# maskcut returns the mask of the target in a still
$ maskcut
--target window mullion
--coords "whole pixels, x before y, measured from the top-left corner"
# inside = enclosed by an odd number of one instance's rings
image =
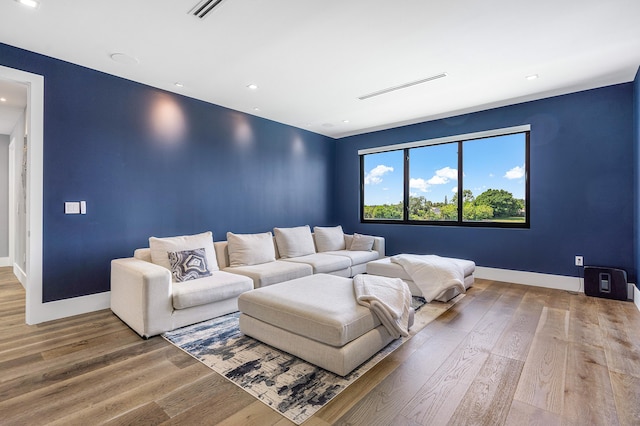
[[[457,220],[458,224],[462,224],[463,220],[464,194],[463,189],[463,175],[464,177],[463,168],[463,142],[459,140],[458,145],[458,201],[458,214]]]
[[[409,171],[410,163],[410,158],[409,147],[404,150],[404,190],[403,201],[404,199],[403,208],[403,221],[408,223],[409,219],[410,199],[410,169]]]

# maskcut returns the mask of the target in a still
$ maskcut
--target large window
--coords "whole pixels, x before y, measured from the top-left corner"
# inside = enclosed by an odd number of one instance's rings
[[[426,224],[509,227],[529,227],[529,126],[518,127],[383,147],[359,151],[361,162],[361,221],[366,222]]]

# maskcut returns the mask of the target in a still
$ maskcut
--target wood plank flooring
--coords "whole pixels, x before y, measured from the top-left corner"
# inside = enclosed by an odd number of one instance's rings
[[[521,425],[525,424],[564,425],[640,425],[640,313],[632,303],[587,297],[560,291],[477,279],[475,285],[458,304],[409,340],[309,419],[304,425]],[[293,423],[159,337],[143,340],[107,310],[31,326],[24,325],[25,292],[8,268],[0,268],[0,425],[161,425],[289,425]]]

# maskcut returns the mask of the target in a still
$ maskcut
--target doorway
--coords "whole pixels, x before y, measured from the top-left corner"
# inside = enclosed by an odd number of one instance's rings
[[[24,178],[24,234],[24,277],[20,277],[26,290],[26,298],[25,315],[27,324],[35,324],[50,319],[42,299],[42,265],[43,219],[43,134],[44,112],[44,76],[0,66],[0,80],[26,86],[27,90],[27,102],[25,112],[25,119],[24,134],[22,140],[14,139],[13,150],[23,149],[26,157],[22,165],[13,164],[13,167],[21,167],[21,179]],[[20,253],[13,253],[13,264],[19,263]],[[17,223],[9,223],[10,228],[18,229]]]

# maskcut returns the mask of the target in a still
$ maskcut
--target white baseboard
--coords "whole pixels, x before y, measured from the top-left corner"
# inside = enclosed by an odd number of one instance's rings
[[[540,287],[579,292],[584,292],[583,282],[583,278],[547,274],[512,270],[476,266],[474,276],[479,278]],[[633,300],[640,311],[640,292],[634,283],[627,283],[628,300]]]
[[[583,282],[582,278],[521,271],[476,266],[474,274],[476,278],[486,279],[547,288],[559,289],[568,291],[583,292]]]
[[[8,257],[0,257],[0,267],[4,267],[11,266],[10,258]]]
[[[35,324],[53,320],[82,314],[95,311],[106,309],[110,307],[110,292],[104,292],[95,294],[39,304],[36,310],[35,308],[30,323]]]
[[[25,272],[15,263],[13,265],[13,272],[16,277],[23,287],[26,288],[27,277]]]
[[[485,279],[549,288],[571,291],[583,291],[582,278],[521,271],[483,267],[477,266],[475,272],[475,277]],[[33,324],[110,308],[110,291],[96,294],[40,304],[34,315]],[[633,284],[629,284],[629,298],[633,300],[640,311],[640,290]],[[15,264],[13,269],[22,272]]]

